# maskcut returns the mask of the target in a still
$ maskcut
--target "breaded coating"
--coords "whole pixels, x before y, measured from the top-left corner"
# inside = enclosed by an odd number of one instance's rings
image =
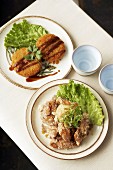
[[[17,71],[15,72],[24,77],[28,77],[32,76],[36,74],[41,70],[42,66],[42,65],[37,59],[33,60],[27,60],[23,57],[25,56],[29,53],[28,52],[27,48],[22,48],[18,50],[12,55],[12,65],[11,63],[12,70],[13,70]]]
[[[47,34],[41,37],[37,40],[36,45],[40,50],[42,54],[43,59],[44,59],[50,63],[57,64],[59,63],[59,62],[63,57],[66,50],[65,47],[64,43],[60,38],[53,34]]]

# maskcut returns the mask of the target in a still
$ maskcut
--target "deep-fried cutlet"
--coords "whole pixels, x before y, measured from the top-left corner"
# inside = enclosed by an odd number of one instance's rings
[[[41,37],[37,40],[36,45],[38,47],[42,54],[43,59],[44,59],[49,62],[51,63],[58,64],[59,62],[63,57],[66,50],[65,47],[64,42],[57,36],[53,34],[47,34]]]
[[[18,50],[12,55],[12,62],[11,66],[12,70],[13,70],[17,71],[15,72],[22,76],[27,77],[33,76],[34,75],[40,71],[42,67],[42,65],[37,59],[30,61],[32,60],[27,60],[23,57],[25,56],[29,53],[28,52],[27,48],[22,48]]]

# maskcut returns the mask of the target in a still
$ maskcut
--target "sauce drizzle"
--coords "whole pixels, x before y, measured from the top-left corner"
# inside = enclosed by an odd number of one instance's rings
[[[31,82],[39,80],[43,78],[55,75],[59,72],[61,71],[59,69],[58,72],[53,72],[55,73],[51,74],[40,76],[35,75],[30,77],[26,78],[26,82]]]

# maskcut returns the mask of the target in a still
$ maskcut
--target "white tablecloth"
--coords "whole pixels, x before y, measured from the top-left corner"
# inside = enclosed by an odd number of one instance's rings
[[[31,90],[26,90],[18,87],[8,82],[1,74],[0,79],[0,124],[4,130],[19,147],[34,164],[38,168],[41,170],[75,170],[107,170],[105,169],[112,170],[113,168],[113,108],[113,96],[105,94],[100,87],[98,81],[98,75],[99,71],[91,76],[84,77],[79,75],[72,70],[70,74],[66,78],[73,78],[77,80],[80,80],[88,84],[94,88],[101,96],[104,100],[109,112],[110,123],[108,133],[104,141],[100,147],[94,152],[90,155],[84,158],[76,160],[61,160],[53,158],[47,155],[37,148],[37,147],[33,142],[28,133],[26,126],[25,118],[26,112],[26,108],[29,100],[35,91]],[[109,63],[113,63],[113,42],[112,38],[77,6],[72,0],[38,0],[23,11],[18,15],[16,17],[33,15],[44,16],[54,20],[63,26],[67,31],[72,39],[73,43],[75,47],[79,45],[86,44],[94,45],[100,50],[102,54],[103,60],[101,67]]]

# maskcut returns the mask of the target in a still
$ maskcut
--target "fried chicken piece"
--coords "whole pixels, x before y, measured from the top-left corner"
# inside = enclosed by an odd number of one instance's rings
[[[11,66],[12,70],[15,70],[17,74],[18,74],[24,77],[29,77],[34,75],[40,71],[42,67],[41,63],[36,59],[31,61],[32,60],[27,60],[23,57],[27,55],[28,55],[28,51],[27,48],[20,48],[22,49],[18,49],[12,56],[12,61]]]
[[[75,147],[76,145],[76,143],[71,141],[65,141],[62,139],[56,140],[58,139],[53,139],[52,141],[51,139],[50,146],[54,147],[52,148],[61,149],[71,149]]]
[[[38,108],[41,114],[41,118],[44,118],[50,115],[51,114],[51,110],[49,104],[49,102],[45,102],[47,103],[42,106],[43,105],[38,106],[40,107]]]
[[[36,43],[36,45],[41,51],[43,58],[44,59],[50,63],[58,64],[59,62],[63,57],[66,50],[65,51],[65,46],[63,41],[60,38],[53,34],[47,34],[45,35],[41,37],[40,37]]]
[[[81,121],[80,126],[79,126],[74,134],[74,139],[78,147],[79,145],[80,147],[80,145],[84,138],[85,139],[87,137],[91,128],[91,125],[89,120],[88,115],[89,114],[85,113],[84,112],[83,117]]]
[[[71,138],[70,129],[63,126],[65,125],[62,123],[58,123],[58,131],[60,136],[61,136],[63,140],[69,142]]]
[[[54,115],[49,115],[45,117],[42,117],[42,122],[47,125],[52,125],[50,126],[55,125],[56,125],[56,122],[54,120]]]
[[[56,100],[56,96],[55,95],[49,103],[49,105],[51,112],[51,113],[55,112],[58,106],[58,104]]]
[[[58,131],[57,130],[57,126],[53,125],[52,126],[50,125],[42,124],[42,133],[46,135],[48,136],[46,137],[49,137],[51,139],[55,138],[57,135]]]

